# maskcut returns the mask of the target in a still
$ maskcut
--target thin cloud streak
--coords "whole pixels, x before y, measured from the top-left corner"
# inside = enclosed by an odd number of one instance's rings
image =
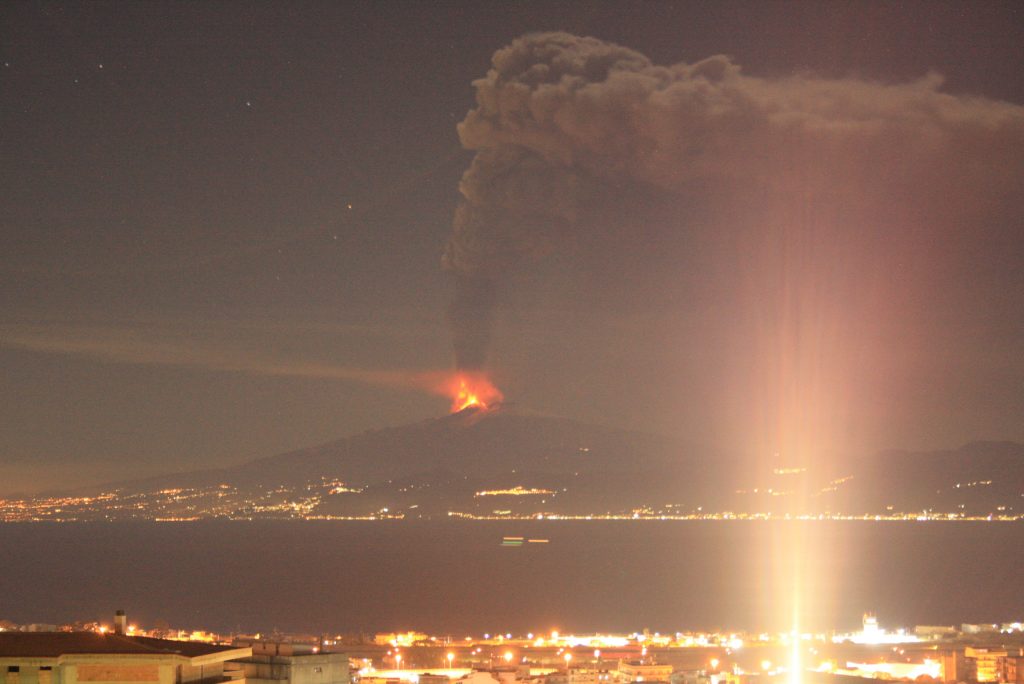
[[[211,371],[275,377],[341,381],[443,395],[446,372],[386,369],[368,369],[300,359],[282,359],[266,353],[240,349],[229,349],[198,340],[174,339],[169,335],[157,331],[108,327],[63,327],[12,324],[0,326],[0,346],[31,352],[90,358],[106,362],[134,365],[193,368]]]

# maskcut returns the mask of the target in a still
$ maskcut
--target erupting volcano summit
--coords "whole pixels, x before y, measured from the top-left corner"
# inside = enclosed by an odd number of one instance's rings
[[[451,393],[452,398],[451,412],[456,413],[470,407],[487,408],[501,402],[504,396],[494,385],[484,373],[467,373],[463,372],[454,377],[451,384]]]

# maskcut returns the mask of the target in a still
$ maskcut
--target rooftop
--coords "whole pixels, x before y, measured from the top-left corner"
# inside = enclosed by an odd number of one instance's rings
[[[93,632],[0,632],[0,657],[57,657],[68,654],[151,655],[178,655],[189,658],[236,650],[233,646],[111,634],[101,634]]]

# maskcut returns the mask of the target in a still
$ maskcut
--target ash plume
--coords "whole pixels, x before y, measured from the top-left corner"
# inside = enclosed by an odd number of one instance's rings
[[[804,74],[778,78],[749,77],[728,56],[716,55],[695,63],[658,66],[636,51],[596,39],[560,33],[524,35],[494,54],[488,75],[474,82],[477,104],[457,127],[462,145],[477,154],[459,182],[461,197],[443,259],[444,268],[454,273],[456,293],[449,314],[455,337],[456,365],[476,369],[485,363],[495,300],[504,280],[522,263],[589,238],[602,224],[584,218],[618,188],[643,186],[700,199],[713,213],[739,203],[752,211],[762,199],[767,206],[795,190],[832,205],[837,213],[853,206],[865,224],[875,222],[895,203],[910,204],[915,220],[941,232],[966,216],[983,216],[1005,198],[1019,192],[1024,170],[1024,108],[1017,105],[941,92],[942,78],[934,73],[909,83],[889,84],[854,78],[826,78]],[[644,240],[644,226],[629,226],[633,240]],[[955,195],[971,205],[951,207],[948,198]],[[780,213],[764,223],[790,219]]]
[[[449,323],[452,329],[454,351],[457,368],[461,370],[478,371],[484,368],[486,361],[486,353],[490,345],[496,284],[494,277],[477,272],[456,273],[455,291],[448,315]]]

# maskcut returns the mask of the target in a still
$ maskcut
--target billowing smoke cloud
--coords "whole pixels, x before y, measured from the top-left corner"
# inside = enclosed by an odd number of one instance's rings
[[[799,75],[772,79],[745,75],[727,56],[714,56],[696,63],[659,66],[635,51],[595,39],[557,33],[526,35],[494,54],[487,76],[475,82],[477,105],[457,128],[463,145],[477,154],[460,182],[461,199],[442,265],[455,274],[456,294],[450,311],[458,366],[476,368],[485,363],[496,293],[516,265],[586,237],[596,224],[582,219],[613,188],[645,186],[659,191],[709,197],[711,202],[753,205],[757,199],[797,191],[827,198],[836,207],[861,206],[865,197],[914,198],[915,207],[928,207],[915,218],[925,222],[949,212],[949,198],[968,199],[977,211],[1018,190],[1023,173],[1024,107],[980,98],[941,93],[942,78],[932,73],[915,82],[895,84]]]

